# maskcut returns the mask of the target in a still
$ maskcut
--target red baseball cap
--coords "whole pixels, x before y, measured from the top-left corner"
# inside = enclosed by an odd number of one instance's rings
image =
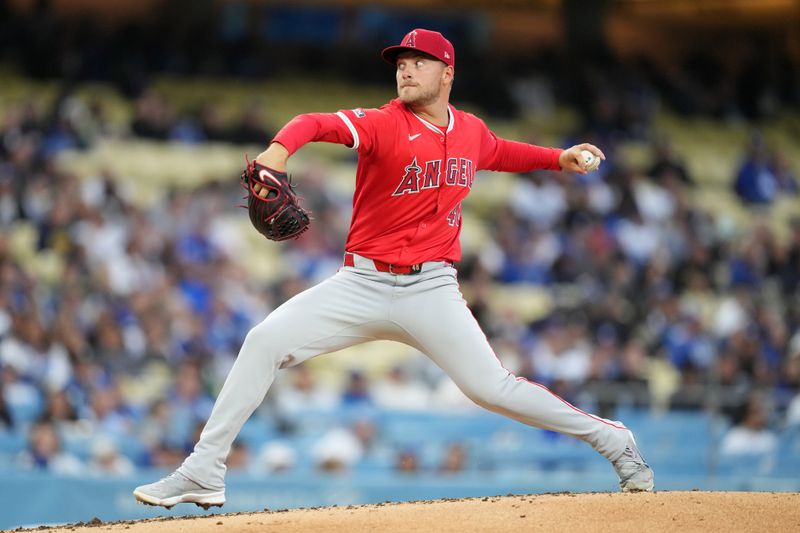
[[[395,66],[397,57],[401,52],[409,50],[422,52],[428,54],[450,66],[454,66],[455,53],[452,43],[444,37],[441,33],[429,30],[417,28],[411,31],[403,38],[400,45],[392,46],[385,48],[382,52],[383,59]]]

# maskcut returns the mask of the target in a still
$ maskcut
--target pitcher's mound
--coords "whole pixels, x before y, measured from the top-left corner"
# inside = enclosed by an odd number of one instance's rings
[[[253,513],[223,514],[200,517],[159,519],[128,522],[64,526],[51,532],[94,533],[108,531],[131,533],[157,532],[172,533],[226,533],[278,531],[282,533],[307,532],[346,533],[367,532],[425,532],[444,533],[522,531],[567,532],[571,533],[594,532],[739,532],[800,531],[800,493],[695,492],[658,492],[633,494],[611,493],[526,495],[307,509]]]

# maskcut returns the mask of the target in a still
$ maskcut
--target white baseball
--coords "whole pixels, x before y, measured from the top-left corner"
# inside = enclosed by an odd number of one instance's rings
[[[581,155],[586,165],[586,169],[588,172],[592,172],[598,169],[601,163],[601,159],[588,150],[582,150]]]

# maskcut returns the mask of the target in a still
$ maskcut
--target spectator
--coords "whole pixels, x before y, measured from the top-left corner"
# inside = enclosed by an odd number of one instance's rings
[[[574,385],[585,381],[589,374],[591,353],[587,340],[584,326],[578,323],[569,323],[555,316],[545,327],[539,342],[535,345],[531,353],[533,377],[536,381],[546,384],[550,384],[556,381],[561,381]]]
[[[353,421],[349,428],[358,440],[365,455],[369,455],[377,453],[378,443],[378,429],[375,423],[370,418],[360,417]]]
[[[290,383],[281,389],[275,400],[278,411],[283,415],[291,416],[307,411],[314,411],[331,412],[338,406],[339,400],[334,393],[318,383],[308,366],[300,365],[290,369]]]
[[[228,129],[224,123],[221,112],[217,104],[209,102],[203,105],[199,113],[199,126],[205,140],[210,141],[227,141],[229,137]]]
[[[176,468],[182,461],[186,451],[181,447],[176,446],[166,442],[161,442],[150,452],[149,465],[155,468],[166,470],[170,470]]]
[[[789,226],[790,231],[789,242],[783,258],[778,265],[778,269],[783,291],[787,294],[797,294],[800,289],[800,217],[795,217],[790,221]]]
[[[139,439],[146,448],[152,453],[161,445],[161,443],[175,437],[171,429],[171,424],[173,419],[173,415],[168,402],[164,398],[153,402],[149,407],[146,414],[140,421],[136,433]],[[175,445],[181,443],[178,437],[173,442]]]
[[[402,449],[398,451],[395,459],[394,468],[395,472],[403,474],[417,474],[420,470],[419,458],[416,453],[410,449]]]
[[[565,190],[554,177],[555,173],[533,172],[516,182],[510,196],[509,204],[516,216],[534,223],[540,228],[545,229],[553,227],[566,211],[567,207],[567,199]]]
[[[134,465],[128,458],[120,454],[116,444],[112,440],[105,437],[101,437],[93,440],[91,446],[91,455],[88,466],[89,473],[93,475],[105,477],[111,476],[121,477],[128,476],[134,473]]]
[[[213,406],[213,401],[203,389],[199,362],[188,360],[179,366],[172,391],[168,393],[170,400],[170,407],[172,415],[171,430],[175,435],[181,435],[187,440],[191,439],[191,433],[198,421],[206,419],[210,413]]]
[[[245,471],[248,470],[250,463],[250,450],[246,443],[239,440],[235,440],[231,447],[231,450],[226,461],[226,467],[229,472]]]
[[[268,142],[273,136],[273,132],[269,131],[265,125],[259,105],[252,103],[244,109],[238,120],[229,132],[229,140],[234,143],[241,144],[256,144],[260,146]]]
[[[311,456],[317,469],[324,472],[336,473],[348,470],[364,456],[364,450],[360,441],[354,433],[346,428],[338,427],[325,433],[311,448]]]
[[[745,406],[743,415],[740,421],[725,434],[720,445],[720,453],[724,456],[747,455],[759,455],[763,456],[773,453],[777,445],[777,437],[767,426],[767,421],[760,397],[756,395],[752,395]]]
[[[167,138],[170,130],[173,126],[175,121],[175,113],[164,98],[151,89],[147,89],[134,103],[134,119],[131,126],[133,133],[138,136],[151,139],[162,140]]]
[[[348,427],[337,426],[330,429],[317,440],[311,447],[311,453],[316,469],[327,472],[342,472],[348,470],[367,456],[374,456],[378,453],[377,446],[377,429],[374,423],[366,418],[357,418],[351,422]]]
[[[783,195],[788,196],[797,197],[800,192],[800,183],[795,172],[790,164],[789,159],[783,152],[776,152],[772,154],[771,168],[776,180],[776,184],[778,189]]]
[[[12,417],[5,397],[3,384],[3,380],[0,378],[0,429],[4,429],[9,430],[13,428],[14,422]]]
[[[11,421],[16,426],[20,423],[27,423],[36,417],[39,413],[41,408],[42,396],[39,390],[33,385],[21,379],[19,373],[11,365],[0,365],[0,371],[3,390],[3,400]]]
[[[800,427],[800,385],[800,355],[800,329],[799,327],[789,342],[786,366],[786,373],[787,381],[794,385],[795,395],[789,402],[786,413],[786,426],[791,427]]]
[[[71,377],[72,369],[67,353],[62,345],[55,343],[39,317],[33,313],[12,316],[12,335],[0,342],[0,364],[11,366],[16,370],[20,377],[34,383],[38,383],[49,389],[59,390],[66,386]]]
[[[169,129],[168,138],[173,141],[190,144],[201,143],[206,141],[205,133],[200,124],[200,118],[198,113],[186,113],[181,115]]]
[[[683,185],[692,186],[694,182],[690,175],[686,165],[675,152],[672,144],[669,139],[664,137],[654,143],[655,161],[646,174],[652,177],[656,182],[661,183],[673,180],[676,180]]]
[[[91,428],[87,421],[79,418],[77,410],[66,392],[62,390],[48,393],[45,409],[40,418],[40,420],[52,423],[59,433],[67,439],[79,437],[85,437],[90,434]]]
[[[711,367],[716,356],[716,350],[713,340],[706,332],[700,318],[694,310],[685,311],[680,320],[667,328],[663,341],[670,361],[675,367],[682,370],[690,366],[696,368],[707,369]]]
[[[127,405],[123,403],[115,385],[95,388],[91,393],[89,405],[84,416],[92,426],[95,432],[117,440],[131,437],[134,429],[134,421],[131,411]]]
[[[274,440],[270,440],[261,447],[256,462],[256,468],[259,470],[264,469],[268,474],[273,474],[285,472],[292,470],[295,466],[297,462],[297,453],[293,447],[285,442]]]
[[[466,469],[468,456],[465,446],[461,443],[455,442],[449,445],[446,449],[438,468],[438,472],[442,474],[454,474],[462,472]]]
[[[795,427],[800,426],[800,394],[797,394],[791,401],[788,407],[786,417],[786,422],[787,426],[791,427]]]
[[[4,229],[9,228],[18,215],[18,204],[14,192],[14,186],[12,178],[10,174],[4,172],[0,174],[0,228]]]
[[[772,203],[779,191],[778,178],[770,167],[768,150],[766,142],[760,134],[752,134],[750,139],[746,155],[737,172],[734,189],[736,193],[744,203],[755,205],[763,205]]]
[[[752,380],[740,361],[738,354],[722,350],[721,355],[716,364],[721,394],[720,395],[720,402],[724,413],[730,416],[735,415],[735,408],[745,403],[752,386]],[[744,342],[739,334],[737,343]]]
[[[20,463],[28,468],[46,470],[57,474],[78,475],[85,471],[84,465],[74,456],[62,450],[61,440],[54,425],[49,422],[38,422],[30,429],[28,449],[21,454]]]
[[[408,375],[407,371],[402,366],[395,366],[390,369],[385,379],[378,382],[373,388],[372,393],[377,407],[388,410],[403,411],[424,411],[430,406],[430,392],[424,384]]]
[[[618,224],[616,230],[616,238],[619,248],[632,263],[638,267],[645,265],[663,245],[662,233],[659,227],[645,220],[638,209],[634,209],[630,217],[622,219]]]
[[[370,392],[367,378],[362,371],[354,370],[349,373],[348,379],[341,396],[342,405],[346,407],[359,406],[367,406],[373,404],[373,399]]]
[[[646,408],[649,403],[648,398],[649,394],[647,376],[648,378],[648,357],[645,346],[639,340],[631,339],[624,346],[618,362],[619,368],[615,381],[618,385],[615,396],[618,403],[640,408]]]

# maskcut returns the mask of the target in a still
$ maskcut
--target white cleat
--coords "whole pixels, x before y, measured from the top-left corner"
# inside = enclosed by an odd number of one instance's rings
[[[210,506],[222,506],[225,502],[225,489],[211,489],[205,488],[176,471],[155,483],[139,486],[132,493],[138,501],[147,505],[160,506],[169,509],[179,503],[193,503],[207,510]]]
[[[612,463],[620,479],[620,487],[623,492],[649,492],[653,490],[654,486],[654,475],[652,470],[646,462],[637,447],[632,433],[629,431],[629,438],[625,448],[621,456]]]

